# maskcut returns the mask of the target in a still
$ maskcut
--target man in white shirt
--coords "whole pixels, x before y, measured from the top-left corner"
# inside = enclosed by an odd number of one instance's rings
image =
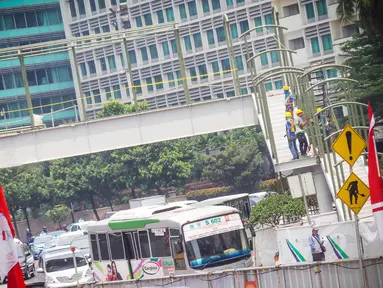
[[[323,244],[324,244],[324,242],[321,238],[318,233],[318,228],[314,227],[312,230],[312,236],[311,234],[308,240],[309,240],[309,242],[313,259],[314,262],[321,261],[325,261],[325,255],[326,249]]]

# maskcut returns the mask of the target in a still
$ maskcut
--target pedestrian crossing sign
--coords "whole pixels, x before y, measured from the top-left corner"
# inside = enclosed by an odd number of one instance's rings
[[[368,186],[354,173],[352,173],[340,189],[337,194],[337,198],[341,199],[351,210],[358,214],[365,203],[368,199],[370,195],[370,190]]]

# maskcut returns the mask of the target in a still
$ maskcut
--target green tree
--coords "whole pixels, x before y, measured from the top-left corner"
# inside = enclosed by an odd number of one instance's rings
[[[101,118],[106,117],[121,115],[135,113],[135,105],[133,104],[124,104],[117,100],[111,99],[104,103],[101,111],[97,113],[97,118]],[[143,111],[148,109],[148,106],[146,101],[139,101],[137,104],[138,112]]]
[[[357,99],[363,102],[370,100],[376,114],[383,116],[383,77],[382,79],[383,71],[383,42],[378,40],[376,37],[365,34],[358,34],[353,36],[352,40],[345,42],[341,47],[342,51],[347,58],[344,64],[348,65],[352,67],[349,77],[359,81],[359,83],[353,94]]]
[[[287,219],[291,221],[299,221],[301,217],[305,215],[306,213],[304,205],[302,199],[294,199],[288,195],[278,194],[276,195],[269,195],[259,202],[256,206],[252,208],[250,219],[250,223],[256,224],[273,226],[278,226],[282,219]]]
[[[71,212],[71,210],[65,205],[56,205],[55,207],[49,210],[45,213],[52,221],[53,223],[57,223],[59,224],[59,228],[62,229],[61,223],[67,219]]]
[[[381,12],[383,11],[383,1],[379,0],[340,0],[336,11],[338,15],[342,22],[351,22],[354,15],[358,14],[362,26],[368,33],[370,35],[376,36],[382,40],[383,34],[383,20],[381,16]]]

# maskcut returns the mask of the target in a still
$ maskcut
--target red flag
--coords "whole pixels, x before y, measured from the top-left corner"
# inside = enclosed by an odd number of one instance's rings
[[[0,262],[0,276],[2,280],[6,275],[8,279],[8,288],[25,288],[25,284],[22,271],[19,263],[16,251],[14,240],[15,232],[12,225],[8,208],[4,195],[3,190],[0,184],[0,229],[1,233],[0,242],[0,258],[2,259]]]
[[[381,176],[380,171],[379,163],[377,155],[375,139],[374,133],[375,121],[373,114],[372,109],[369,101],[368,106],[369,127],[368,140],[368,175],[372,210],[380,238],[383,242],[383,185]]]

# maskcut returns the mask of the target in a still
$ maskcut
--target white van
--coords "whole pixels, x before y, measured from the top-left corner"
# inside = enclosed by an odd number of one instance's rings
[[[48,251],[42,254],[40,259],[39,266],[37,270],[38,273],[45,273],[45,281],[46,287],[72,287],[77,284],[85,284],[94,281],[93,272],[87,259],[81,251],[76,249],[75,254],[77,268],[77,272],[74,264],[73,253],[69,245],[64,247],[58,247],[54,250]]]

